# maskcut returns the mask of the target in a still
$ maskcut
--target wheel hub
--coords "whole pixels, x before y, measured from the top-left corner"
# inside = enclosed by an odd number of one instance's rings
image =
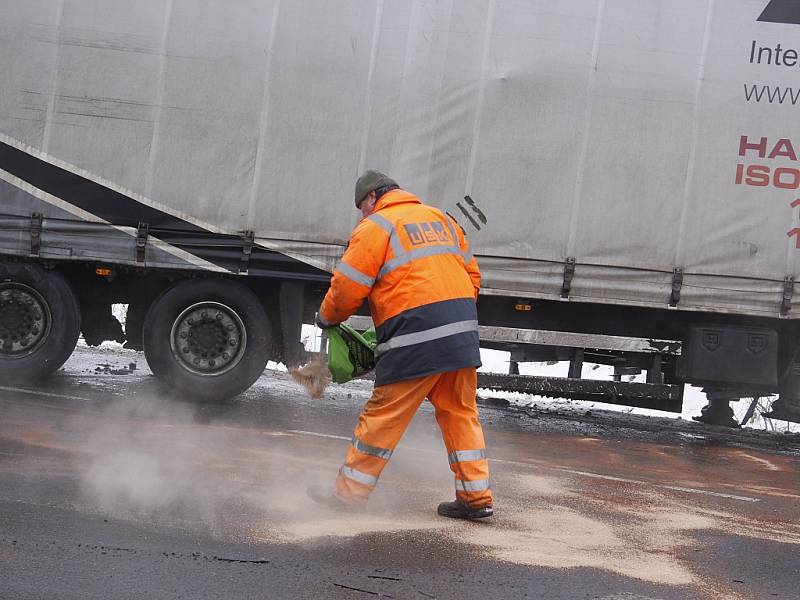
[[[8,282],[0,284],[0,358],[19,358],[29,355],[37,350],[49,334],[51,321],[50,314],[47,304],[39,293],[31,287],[20,283]]]
[[[219,375],[233,369],[242,358],[246,345],[246,332],[242,320],[234,310],[224,304],[213,302],[203,302],[188,307],[178,316],[172,327],[171,340],[172,351],[181,366],[196,374],[203,375]]]

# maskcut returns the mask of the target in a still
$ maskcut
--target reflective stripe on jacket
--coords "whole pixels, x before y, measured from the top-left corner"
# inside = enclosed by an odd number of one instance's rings
[[[348,319],[368,297],[379,344],[376,349],[376,386],[432,374],[480,365],[476,303],[480,282],[480,272],[462,230],[454,220],[437,209],[423,204],[417,197],[403,190],[394,190],[384,195],[378,202],[375,213],[360,222],[355,229],[320,309],[320,318],[329,323],[338,323]]]

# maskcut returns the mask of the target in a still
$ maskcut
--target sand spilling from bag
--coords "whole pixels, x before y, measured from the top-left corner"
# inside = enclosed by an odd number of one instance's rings
[[[288,369],[293,380],[304,387],[306,391],[311,398],[320,398],[327,386],[331,382],[331,378],[327,363],[320,360],[314,360],[298,368]]]

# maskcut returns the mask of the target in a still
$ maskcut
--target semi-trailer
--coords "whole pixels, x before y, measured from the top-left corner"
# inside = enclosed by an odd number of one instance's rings
[[[772,416],[800,420],[800,368],[796,280],[800,247],[800,89],[797,77],[800,3],[763,0],[572,0],[565,2],[474,0],[141,0],[0,0],[0,379],[37,381],[65,363],[81,333],[89,345],[113,338],[143,351],[155,376],[187,395],[208,401],[234,396],[250,386],[270,359],[293,365],[303,361],[300,326],[310,322],[358,216],[351,204],[353,182],[366,167],[384,170],[409,190],[451,214],[465,229],[484,276],[478,309],[483,346],[511,351],[511,374],[482,375],[482,386],[680,411],[684,383],[703,386],[710,400],[702,419],[732,425],[729,401],[778,393]],[[570,361],[565,378],[525,377],[512,372],[520,361]],[[613,381],[581,380],[584,361],[614,366]],[[116,303],[129,305],[124,331],[110,312]],[[622,375],[647,372],[644,383],[622,382]]]

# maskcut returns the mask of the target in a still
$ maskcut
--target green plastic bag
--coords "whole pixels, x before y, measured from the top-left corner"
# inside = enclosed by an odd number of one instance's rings
[[[375,329],[372,327],[362,333],[343,323],[326,330],[329,339],[328,352],[328,366],[333,381],[337,383],[345,383],[370,371],[375,368],[375,361],[374,350],[377,344]]]

